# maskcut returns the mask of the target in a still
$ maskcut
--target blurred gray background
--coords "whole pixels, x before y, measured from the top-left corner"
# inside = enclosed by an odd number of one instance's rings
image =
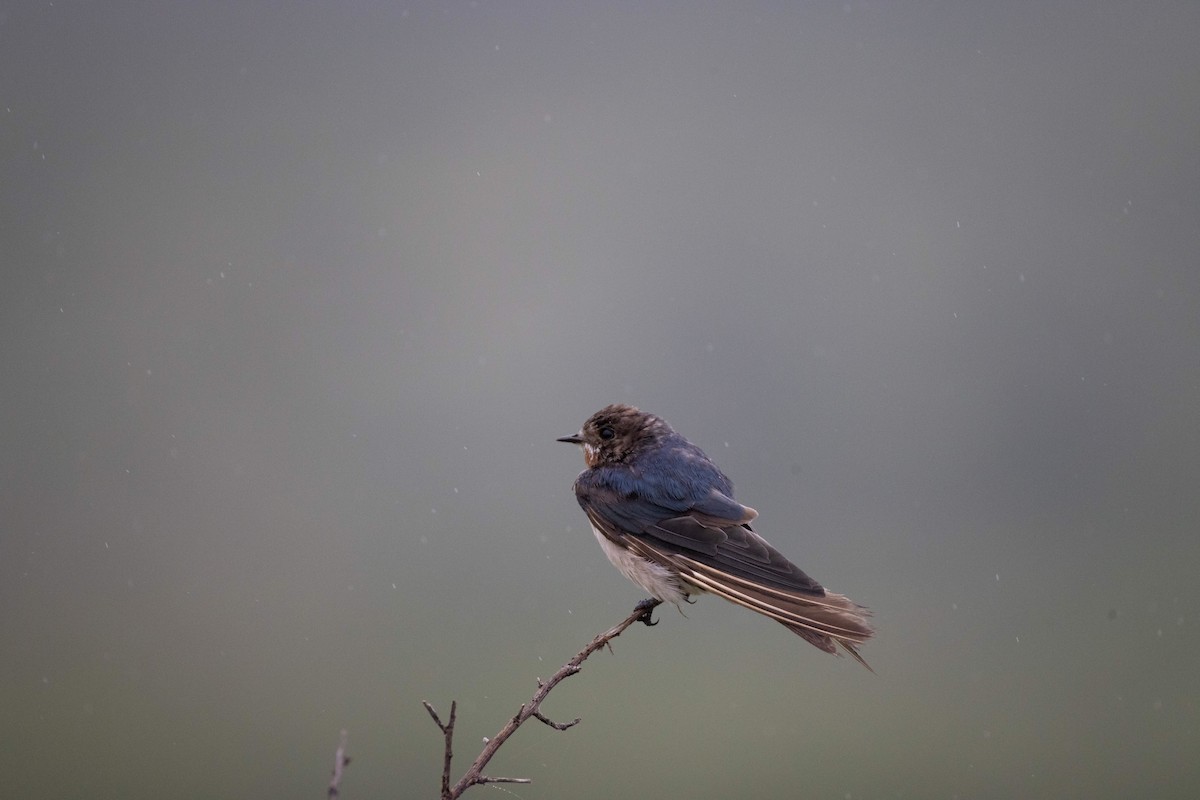
[[[535,779],[506,793],[519,797],[1192,798],[1200,791],[1200,107],[1200,6],[1194,3],[776,3],[104,4],[16,3],[0,11],[0,770],[6,796],[30,798],[322,797],[341,728],[351,733],[345,799],[436,796],[442,738],[419,704],[460,702],[457,774],[545,677],[641,597],[603,558],[569,489],[582,457],[555,441],[607,402],[625,401],[662,415],[715,458],[761,515],[758,529],[823,583],[875,609],[878,638],[863,651],[879,675],[818,652],[769,621],[711,598],[628,633],[550,696],[547,714],[584,723],[564,734],[533,723],[502,749],[490,772]]]

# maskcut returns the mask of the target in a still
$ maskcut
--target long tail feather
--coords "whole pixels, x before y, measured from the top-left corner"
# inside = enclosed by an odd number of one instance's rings
[[[632,540],[629,546],[653,561],[671,565],[683,575],[685,580],[697,588],[776,620],[814,646],[826,652],[837,654],[839,646],[870,671],[875,672],[857,650],[857,646],[867,641],[875,633],[867,620],[870,612],[843,595],[825,591],[821,594],[783,589],[748,580],[682,555],[669,554],[648,545],[643,540]]]
[[[754,584],[694,562],[684,574],[699,588],[776,620],[811,644],[826,652],[838,654],[838,645],[869,671],[874,672],[855,647],[865,642],[874,634],[866,618],[870,612],[842,595],[828,592],[822,596],[794,593]]]

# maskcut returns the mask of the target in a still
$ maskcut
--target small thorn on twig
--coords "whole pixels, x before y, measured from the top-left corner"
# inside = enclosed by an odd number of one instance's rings
[[[444,734],[446,731],[446,727],[441,720],[433,706],[428,701],[422,701],[423,705],[435,723]]]
[[[535,709],[532,713],[533,716],[545,724],[559,731],[564,731],[580,723],[582,719],[577,717],[573,721],[565,723],[556,723],[541,713],[539,709]]]

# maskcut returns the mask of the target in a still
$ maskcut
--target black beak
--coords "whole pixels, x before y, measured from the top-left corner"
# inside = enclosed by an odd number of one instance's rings
[[[555,439],[559,442],[569,443],[578,445],[584,443],[579,433]]]

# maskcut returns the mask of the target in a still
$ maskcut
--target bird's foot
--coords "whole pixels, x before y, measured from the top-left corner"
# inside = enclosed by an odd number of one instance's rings
[[[652,617],[654,609],[661,604],[661,600],[654,598],[647,598],[640,601],[634,609],[642,612],[636,620],[648,626],[653,626],[658,624]]]

